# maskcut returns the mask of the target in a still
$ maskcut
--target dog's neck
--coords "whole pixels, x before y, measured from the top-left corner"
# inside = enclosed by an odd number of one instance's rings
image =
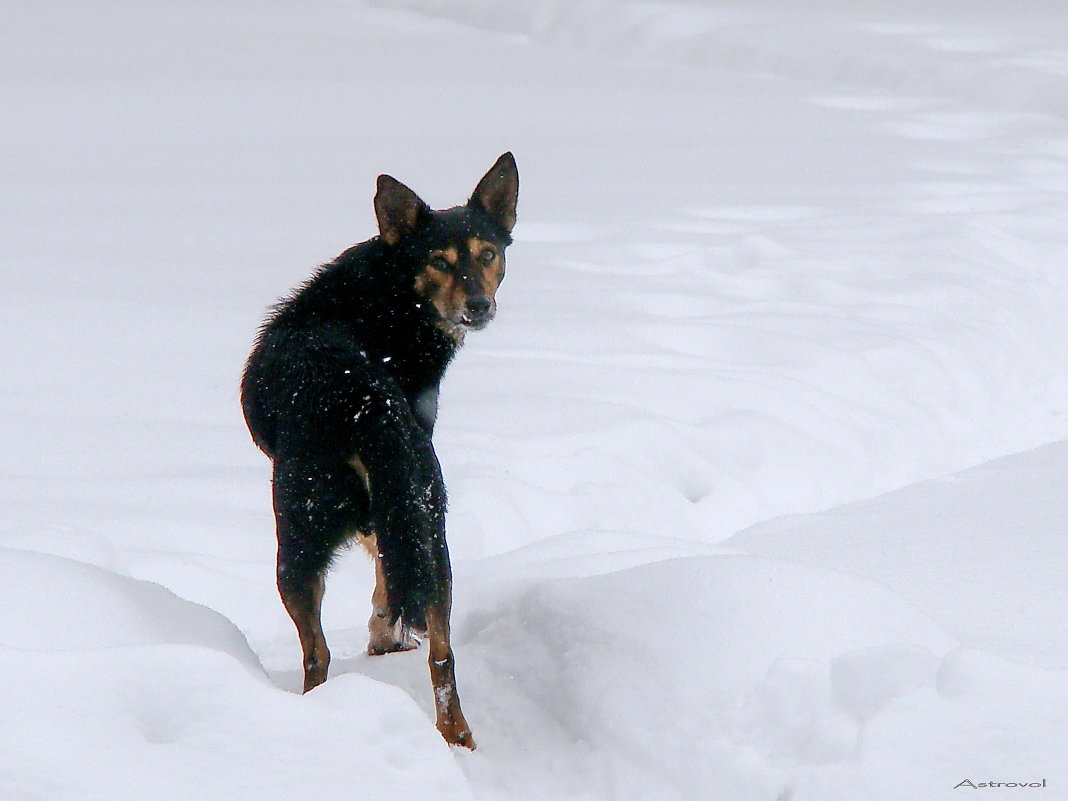
[[[367,354],[382,365],[408,393],[417,393],[439,384],[449,364],[464,340],[464,330],[445,323],[434,315],[422,313],[422,309],[412,308],[410,314],[398,314],[394,312],[385,326],[375,328],[386,335],[367,342],[368,347],[374,349]]]

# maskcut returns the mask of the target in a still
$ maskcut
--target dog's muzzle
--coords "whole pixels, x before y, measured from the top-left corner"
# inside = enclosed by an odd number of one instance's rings
[[[495,315],[495,307],[493,302],[487,295],[470,296],[465,305],[459,322],[465,328],[471,330],[480,330],[486,327]]]

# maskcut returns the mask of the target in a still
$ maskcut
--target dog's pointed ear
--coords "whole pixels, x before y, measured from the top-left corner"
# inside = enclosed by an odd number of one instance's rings
[[[382,174],[378,177],[376,194],[374,198],[374,207],[382,240],[391,245],[395,245],[408,233],[415,228],[422,215],[429,213],[429,206],[423,201],[409,188],[389,175]]]
[[[505,152],[478,183],[467,205],[483,210],[495,222],[510,233],[516,222],[516,210],[519,187],[519,177],[515,160],[511,152]]]

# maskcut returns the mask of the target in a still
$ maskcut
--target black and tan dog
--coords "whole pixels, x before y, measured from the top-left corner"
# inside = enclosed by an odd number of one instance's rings
[[[375,560],[376,576],[368,652],[374,655],[416,647],[413,631],[427,636],[438,729],[449,743],[474,748],[474,741],[459,704],[450,639],[451,571],[445,536],[445,487],[431,438],[436,418],[439,382],[467,332],[485,327],[496,314],[495,293],[505,273],[504,252],[517,216],[518,174],[512,154],[505,153],[482,179],[466,205],[433,211],[411,190],[388,175],[379,176],[374,203],[380,235],[345,251],[274,309],[261,331],[246,366],[241,388],[243,412],[254,441],[274,461],[273,496],[278,540],[277,583],[281,598],[297,629],[303,653],[305,693],[326,680],[330,656],[319,620],[325,575],[336,549],[357,536]]]

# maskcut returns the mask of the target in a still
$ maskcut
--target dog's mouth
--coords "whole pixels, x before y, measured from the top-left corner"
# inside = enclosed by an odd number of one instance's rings
[[[456,324],[456,325],[466,331],[478,331],[486,328],[493,318],[493,313],[481,315],[462,314]]]
[[[440,318],[438,325],[443,330],[458,343],[462,343],[466,334],[472,331],[479,331],[487,327],[493,318],[495,313],[491,312],[486,314],[478,314],[464,313]]]

